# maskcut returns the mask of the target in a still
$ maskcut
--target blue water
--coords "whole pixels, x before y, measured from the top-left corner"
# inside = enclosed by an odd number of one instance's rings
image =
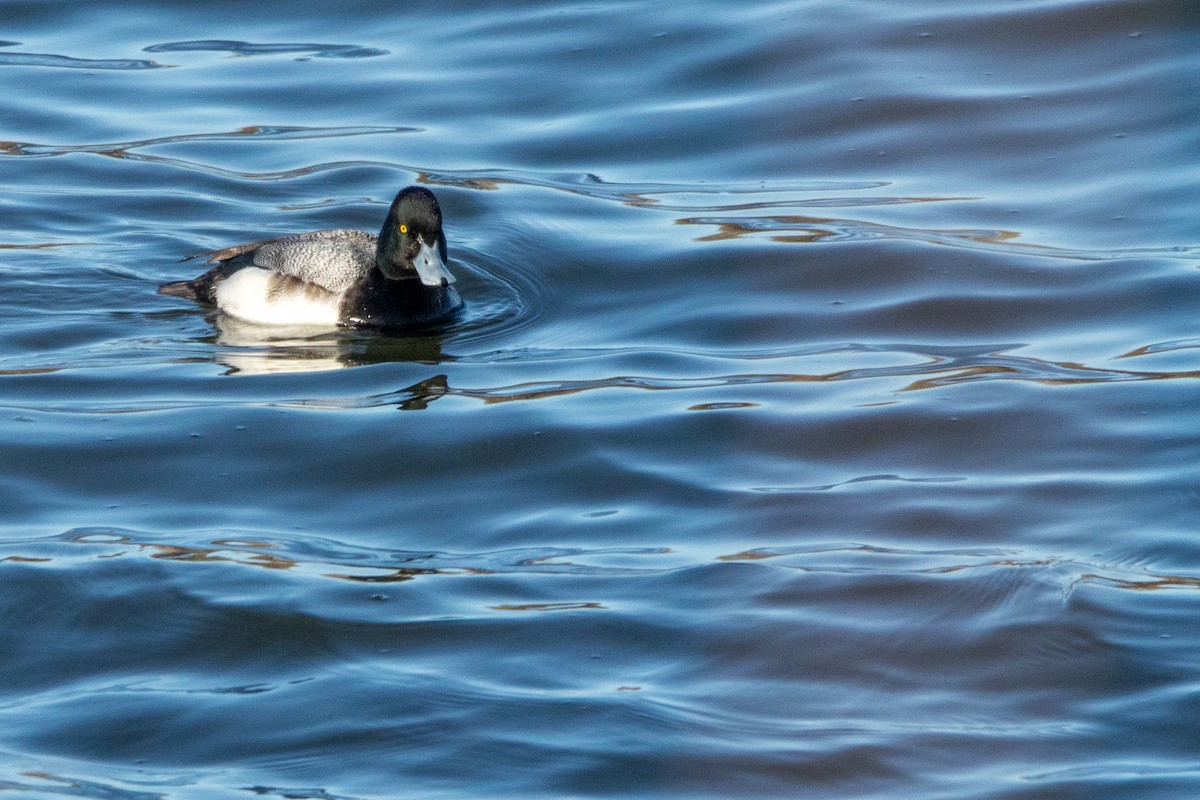
[[[1200,7],[1163,0],[651,2],[466,2],[430,8],[379,3],[3,2],[0,10],[0,484],[0,798],[904,798],[1176,798],[1200,795],[1200,491],[1197,486],[1200,308]],[[189,254],[288,233],[338,226],[377,230],[397,189],[419,182],[439,195],[466,313],[442,330],[420,335],[254,328],[154,292],[203,269]]]

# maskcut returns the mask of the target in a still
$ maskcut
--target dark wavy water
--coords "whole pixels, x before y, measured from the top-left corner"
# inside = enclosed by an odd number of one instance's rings
[[[0,11],[0,586],[0,798],[284,798],[1178,798],[1200,795],[1200,490],[1197,486],[1200,308],[1200,7],[1170,0],[646,2],[464,2],[448,6],[255,2],[2,3]],[[411,337],[240,326],[154,291],[199,269],[184,256],[238,242],[324,227],[377,228],[398,187],[427,184],[440,196],[467,314],[444,330]]]

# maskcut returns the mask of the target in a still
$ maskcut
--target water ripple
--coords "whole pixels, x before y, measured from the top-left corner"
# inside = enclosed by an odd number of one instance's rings
[[[687,378],[622,375],[584,380],[540,381],[493,387],[466,388],[450,386],[445,375],[406,388],[393,396],[358,399],[369,406],[396,403],[402,408],[425,408],[433,399],[448,395],[477,399],[487,403],[538,400],[600,390],[625,389],[668,391],[796,383],[822,383],[889,378],[918,378],[897,391],[910,391],[939,388],[960,384],[994,380],[1032,381],[1040,384],[1069,386],[1116,382],[1198,378],[1200,370],[1170,371],[1142,371],[1106,369],[1069,362],[1053,362],[1035,358],[1009,355],[989,350],[952,353],[953,348],[923,350],[899,347],[888,350],[884,348],[866,348],[859,351],[910,353],[930,359],[920,364],[840,370],[827,373],[748,373]]]
[[[12,141],[0,141],[0,157],[54,157],[77,153],[87,153],[126,158],[138,157],[155,160],[148,156],[139,156],[131,151],[157,146],[184,143],[219,142],[237,142],[248,138],[278,140],[305,140],[417,132],[418,128],[390,126],[349,126],[327,127],[293,126],[262,126],[256,125],[223,132],[183,134],[119,142],[69,145],[59,145]]]
[[[332,793],[320,788],[312,787],[303,788],[299,787],[281,787],[262,785],[247,786],[245,790],[256,796],[267,797],[277,797],[286,800],[361,800],[357,797],[349,795]]]
[[[1189,350],[1200,349],[1200,338],[1192,338],[1151,344],[1136,348],[1118,357],[1119,358],[1130,358]]]
[[[198,398],[187,400],[140,399],[123,402],[76,397],[68,401],[31,404],[4,402],[0,407],[20,411],[56,411],[87,414],[141,412],[180,408],[248,405],[314,409],[367,409],[393,406],[402,410],[424,410],[441,397],[459,397],[491,404],[534,401],[615,389],[660,392],[683,392],[722,388],[902,379],[892,392],[929,390],[990,381],[1016,381],[1066,387],[1200,378],[1200,369],[1164,370],[1122,370],[1004,353],[1005,347],[922,347],[911,345],[849,345],[736,355],[729,360],[782,360],[832,354],[898,354],[920,357],[919,363],[841,369],[828,372],[749,372],[684,376],[621,374],[585,379],[538,380],[490,386],[461,385],[451,372],[441,372],[399,389],[358,395],[254,398]],[[457,356],[443,351],[439,337],[382,338],[369,332],[289,330],[269,331],[216,317],[222,348],[199,359],[224,364],[232,373],[310,372],[401,361],[468,366],[502,362],[489,356]],[[548,351],[540,356],[527,350],[508,358],[531,363],[611,356],[623,359],[661,357],[664,352],[624,348],[610,351]],[[5,367],[0,361],[0,376],[13,378],[67,371],[87,365],[22,364]],[[703,361],[726,360],[709,353],[674,350],[675,356]],[[102,347],[105,364],[119,363],[108,343]],[[520,324],[526,313],[517,309],[514,324]]]
[[[909,477],[893,474],[879,474],[862,476],[835,483],[805,486],[776,486],[754,487],[751,491],[767,494],[785,494],[811,492],[823,492],[863,483],[888,482],[913,483],[953,483],[967,480],[966,476],[926,477]]]
[[[992,548],[935,549],[907,548],[852,542],[780,547],[764,546],[711,557],[664,547],[539,547],[480,552],[407,551],[366,547],[313,536],[294,538],[263,532],[225,532],[221,534],[165,534],[104,527],[74,529],[60,535],[0,541],[0,563],[63,564],[67,569],[77,562],[131,558],[186,564],[224,564],[369,585],[397,584],[427,576],[512,575],[559,575],[613,577],[668,574],[716,563],[770,562],[779,568],[824,574],[951,575],[968,571],[1011,569],[1047,571],[1064,599],[1084,584],[1130,590],[1200,590],[1200,575],[1166,574],[1141,565]],[[592,601],[498,604],[492,610],[510,611],[605,610],[603,605]]]
[[[1027,256],[1086,261],[1094,261],[1148,257],[1191,259],[1200,258],[1200,246],[1176,246],[1156,248],[1127,248],[1105,249],[1067,248],[1017,241],[1022,234],[1018,231],[999,229],[941,229],[913,228],[875,223],[861,220],[788,215],[751,217],[688,217],[677,220],[679,224],[717,227],[717,232],[701,236],[696,240],[701,242],[730,240],[760,234],[767,234],[770,241],[787,244],[830,243],[885,240],[912,241],[977,250],[1018,252]],[[912,198],[906,202],[925,202],[970,199],[966,198]]]
[[[510,573],[616,576],[660,572],[676,564],[632,566],[625,562],[672,555],[669,549],[651,547],[590,549],[555,547],[522,548],[475,553],[385,550],[351,545],[317,537],[291,539],[254,532],[225,533],[218,536],[188,536],[160,534],[113,528],[79,528],[51,538],[0,541],[0,562],[36,564],[130,557],[182,563],[223,563],[268,570],[292,571],[311,576],[370,584],[401,583],[419,576]]]
[[[43,796],[89,798],[96,800],[163,800],[164,795],[157,791],[148,792],[123,788],[111,783],[66,776],[38,771],[28,771],[20,774],[25,780],[0,779],[0,792],[18,792],[32,796]]]
[[[127,59],[86,59],[55,54],[29,53],[7,51],[0,53],[0,66],[26,66],[91,70],[142,70],[167,68],[173,65],[162,64],[151,60]],[[16,42],[0,42],[0,48],[20,44]]]
[[[816,573],[913,574],[946,575],[974,570],[1009,569],[1034,569],[1047,571],[1061,587],[1064,600],[1081,585],[1096,584],[1104,587],[1144,591],[1163,590],[1200,590],[1200,576],[1164,574],[1131,565],[1057,556],[1035,556],[1017,551],[982,549],[950,550],[909,549],[857,543],[758,548],[718,557],[723,562],[759,561],[770,560],[787,568]]]
[[[388,55],[389,51],[380,49],[350,45],[303,43],[254,43],[231,40],[193,40],[158,44],[144,48],[144,52],[227,52],[243,56],[252,56],[301,53],[320,58],[362,58]]]
[[[666,203],[660,198],[683,196],[712,198],[846,191],[860,191],[885,188],[889,182],[871,181],[795,181],[779,183],[763,181],[748,183],[726,182],[709,182],[692,184],[644,182],[610,182],[593,173],[539,173],[506,169],[480,170],[421,170],[422,180],[433,185],[443,185],[494,192],[506,185],[546,188],[596,199],[618,202],[629,206],[671,211],[719,211],[766,208],[795,205],[795,198],[770,201],[741,202],[726,204],[707,202],[696,204]],[[869,205],[928,201],[921,198],[867,198],[864,202]],[[845,201],[824,198],[814,201],[817,205],[838,204]]]
[[[888,187],[887,181],[836,181],[672,184],[648,182],[610,182],[592,173],[544,173],[503,169],[483,170],[445,170],[397,162],[351,159],[317,162],[286,169],[263,171],[230,169],[210,162],[143,152],[158,145],[208,141],[234,141],[247,135],[280,140],[420,132],[421,128],[367,126],[327,128],[252,126],[231,132],[187,134],[116,143],[59,145],[0,141],[0,156],[52,157],[75,153],[89,153],[156,164],[220,177],[259,182],[286,181],[332,171],[359,168],[383,168],[411,173],[417,182],[491,192],[508,185],[548,189],[654,212],[686,214],[673,220],[676,224],[717,228],[715,232],[695,237],[698,242],[716,242],[763,235],[770,241],[783,244],[801,244],[876,241],[913,241],[942,246],[1075,261],[1100,261],[1146,257],[1200,259],[1200,246],[1113,248],[1071,248],[1021,241],[1022,232],[1001,228],[973,228],[953,229],[898,226],[858,219],[794,214],[724,216],[733,212],[791,209],[850,208],[970,202],[979,198],[964,196],[863,195],[858,193]]]

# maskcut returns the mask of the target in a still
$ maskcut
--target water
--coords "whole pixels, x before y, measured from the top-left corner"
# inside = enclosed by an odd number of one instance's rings
[[[531,1],[429,8],[378,3],[3,3],[0,13],[0,451],[0,796],[118,798],[666,797],[1179,798],[1200,793],[1196,383],[1200,373],[1200,224],[1197,217],[1200,13],[1192,4],[1130,0],[576,3]],[[466,315],[427,336],[246,328],[154,292],[157,283],[198,273],[188,254],[273,235],[329,227],[377,229],[394,193],[413,182],[439,194]]]

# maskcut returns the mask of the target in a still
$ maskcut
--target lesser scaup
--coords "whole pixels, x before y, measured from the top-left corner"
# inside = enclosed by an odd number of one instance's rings
[[[446,267],[446,245],[440,208],[433,192],[415,185],[398,192],[378,236],[355,230],[323,230],[234,246],[208,254],[208,261],[217,265],[193,280],[168,283],[159,287],[159,293],[193,300],[243,320],[266,325],[332,325],[398,327],[424,324],[444,318],[461,308],[462,300]]]

